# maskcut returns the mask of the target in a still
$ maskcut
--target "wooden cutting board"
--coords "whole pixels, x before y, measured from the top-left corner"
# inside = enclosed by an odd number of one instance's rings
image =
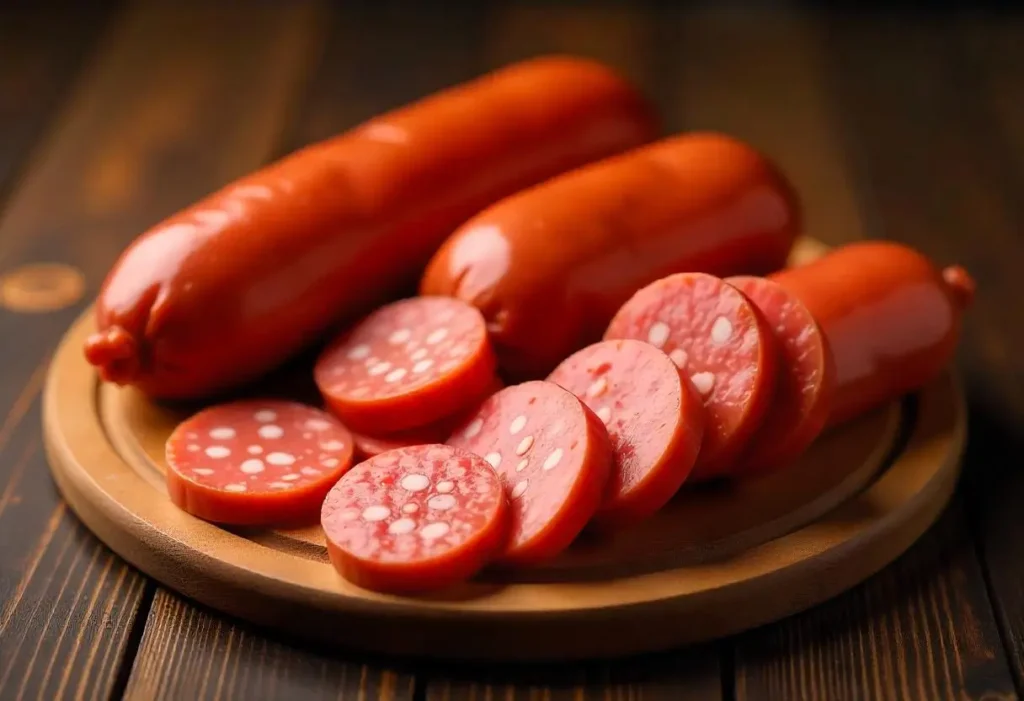
[[[178,510],[169,502],[163,484],[163,444],[173,427],[198,408],[154,404],[135,391],[102,384],[81,354],[82,342],[93,327],[91,308],[68,331],[51,366],[44,397],[44,425],[51,470],[64,497],[83,522],[115,552],[161,583],[225,613],[296,635],[369,651],[457,659],[534,660],[626,655],[724,636],[804,610],[852,587],[895,559],[927,529],[948,502],[957,480],[966,427],[964,400],[954,376],[946,374],[922,392],[823,435],[799,462],[784,472],[740,485],[686,489],[654,519],[610,537],[584,536],[559,559],[542,567],[511,573],[488,572],[462,587],[425,597],[395,597],[362,590],[341,579],[329,565],[320,527],[297,530],[229,529],[206,523]],[[308,398],[308,367],[293,382],[280,380],[245,393]],[[821,248],[807,241],[797,251],[798,258],[816,255]]]

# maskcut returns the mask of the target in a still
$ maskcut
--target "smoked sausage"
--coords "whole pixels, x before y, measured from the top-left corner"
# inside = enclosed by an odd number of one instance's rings
[[[847,244],[807,264],[778,272],[769,277],[800,300],[819,324],[831,347],[835,366],[835,385],[827,425],[834,426],[928,384],[947,366],[954,354],[959,338],[963,313],[973,303],[974,281],[964,269],[954,265],[940,270],[923,254],[899,243],[875,241]]]
[[[260,376],[324,333],[330,326],[354,319],[416,281],[430,257],[453,229],[490,204],[521,189],[581,165],[630,149],[654,138],[658,127],[649,106],[625,80],[604,66],[587,60],[544,56],[507,67],[373,119],[341,135],[300,150],[217,191],[145,232],[122,253],[105,280],[96,304],[96,332],[85,341],[85,356],[105,381],[136,387],[153,397],[178,399],[207,397]]]
[[[748,145],[720,134],[696,133],[670,138],[576,169],[500,201],[461,226],[430,261],[419,288],[422,294],[454,296],[477,306],[484,314],[502,370],[510,380],[543,377],[572,352],[600,339],[615,311],[643,286],[676,272],[703,272],[716,275],[763,274],[783,267],[802,221],[795,191],[776,168]]]

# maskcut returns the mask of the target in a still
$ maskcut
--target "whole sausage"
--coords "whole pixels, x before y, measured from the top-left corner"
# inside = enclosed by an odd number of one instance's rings
[[[669,138],[567,173],[501,201],[470,220],[451,236],[427,267],[420,287],[423,294],[451,295],[478,306],[484,314],[503,371],[511,378],[545,377],[565,356],[599,339],[618,308],[643,286],[675,272],[704,272],[722,276],[744,273],[761,274],[782,268],[802,222],[795,192],[776,168],[750,147],[724,135],[700,133]]]
[[[263,374],[315,339],[331,325],[355,318],[415,282],[432,254],[454,228],[485,207],[507,195],[562,172],[645,143],[656,136],[656,124],[649,106],[626,81],[602,65],[572,58],[548,57],[523,62],[449,89],[369,121],[341,135],[303,149],[229,185],[145,232],[123,253],[106,278],[96,305],[97,330],[85,343],[85,354],[104,380],[137,387],[149,395],[166,398],[195,398],[213,395]]]
[[[951,266],[939,271],[927,257],[905,245],[889,242],[861,242],[843,246],[809,264],[777,272],[770,277],[801,300],[824,331],[832,350],[835,366],[835,387],[827,424],[834,426],[928,384],[945,368],[953,357],[960,334],[963,313],[973,303],[974,281],[962,267]]]

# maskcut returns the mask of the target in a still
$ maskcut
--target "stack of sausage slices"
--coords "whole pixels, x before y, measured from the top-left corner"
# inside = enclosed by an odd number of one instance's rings
[[[828,342],[808,310],[779,284],[760,276],[724,279],[701,273],[679,273],[659,280],[635,293],[612,319],[602,339],[565,358],[545,379],[503,385],[483,317],[476,307],[451,297],[419,296],[382,306],[326,346],[313,371],[327,410],[283,400],[244,400],[209,407],[179,425],[167,442],[168,484],[173,502],[196,516],[223,524],[284,525],[303,523],[319,512],[332,563],[344,577],[361,586],[382,591],[408,593],[452,585],[489,566],[521,567],[546,562],[568,548],[584,529],[624,529],[663,508],[685,482],[759,474],[787,463],[804,451],[825,425],[836,371]]]

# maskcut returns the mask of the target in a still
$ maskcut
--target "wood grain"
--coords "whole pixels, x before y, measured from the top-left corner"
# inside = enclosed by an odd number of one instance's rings
[[[231,699],[258,701],[262,699],[341,699],[389,701],[412,700],[414,691],[414,676],[359,662],[353,654],[346,661],[335,654],[296,646],[196,606],[161,588],[156,594],[125,696],[128,701]]]
[[[58,67],[72,61],[81,69],[75,85],[61,87],[60,113],[47,120],[40,105],[53,98],[53,85],[31,83],[11,93],[26,98],[22,118],[47,126],[18,180],[0,217],[0,273],[41,262],[59,262],[81,270],[92,293],[115,257],[132,237],[166,213],[260,163],[279,135],[292,92],[305,70],[306,47],[315,47],[316,16],[308,6],[290,5],[288,9],[237,9],[232,33],[220,30],[232,11],[178,3],[146,3],[119,12],[87,61],[76,48],[89,43],[73,33],[76,24],[85,35],[96,32],[95,22],[76,9],[36,23],[47,32],[36,31],[16,43],[29,59],[50,44],[68,43],[23,77],[67,83]],[[0,601],[0,695],[4,698],[107,698],[123,687],[122,664],[134,654],[141,630],[132,624],[143,617],[152,591],[141,576],[94,539],[60,503],[48,474],[40,433],[38,397],[49,356],[67,325],[82,309],[80,304],[50,313],[21,314],[0,309],[0,485]],[[0,144],[9,137],[30,139],[35,129],[4,121]],[[190,33],[190,40],[167,41],[168,34]],[[2,60],[0,76],[8,76],[8,61]],[[15,26],[0,22],[0,36]],[[0,55],[9,47],[0,38]]]
[[[701,97],[681,102],[677,118],[694,128],[721,129],[747,139],[773,157],[792,179],[803,197],[807,229],[833,244],[882,234],[877,229],[886,222],[873,205],[872,193],[864,191],[864,173],[850,166],[864,153],[886,153],[889,160],[907,158],[906,145],[893,139],[883,144],[850,143],[841,116],[870,112],[878,126],[895,120],[886,108],[896,96],[868,94],[872,81],[859,84],[865,91],[840,102],[835,98],[839,76],[833,73],[831,37],[814,17],[772,9],[739,14],[722,7],[684,14],[680,31],[683,94]],[[961,674],[938,686],[944,692],[1011,692],[982,580],[978,576],[976,553],[968,541],[958,552],[959,571],[930,569],[920,556],[910,556],[871,581],[871,605],[866,610],[855,594],[783,622],[760,633],[737,637],[735,648],[737,697],[742,699],[817,698],[937,698],[898,687],[902,683],[926,683],[930,668],[953,665]],[[908,573],[913,571],[918,588],[923,582],[953,593],[980,633],[982,651],[974,655],[966,644],[938,646],[939,622],[930,623],[918,604],[905,596]],[[906,95],[915,75],[927,73],[938,84],[945,73],[933,66],[916,65],[898,78],[882,78],[904,55],[871,58],[872,80],[890,83],[893,91]],[[853,55],[842,67],[853,74],[876,48],[877,33],[871,30],[841,48]],[[946,516],[945,529],[930,533],[916,552],[939,551],[943,534],[968,527],[961,508]],[[904,645],[908,634],[916,635],[916,664],[906,665]],[[915,47],[918,61],[934,60],[937,47]],[[835,616],[851,616],[850,630],[832,631]],[[902,237],[934,254],[923,233],[918,239]],[[893,200],[900,197],[893,192],[906,181],[893,179],[887,194]],[[903,627],[878,624],[878,618],[903,621]],[[857,653],[856,643],[873,645],[871,654]],[[917,183],[929,177],[923,172],[913,174]],[[893,46],[905,35],[893,32]],[[831,616],[827,625],[821,625],[822,616]]]

